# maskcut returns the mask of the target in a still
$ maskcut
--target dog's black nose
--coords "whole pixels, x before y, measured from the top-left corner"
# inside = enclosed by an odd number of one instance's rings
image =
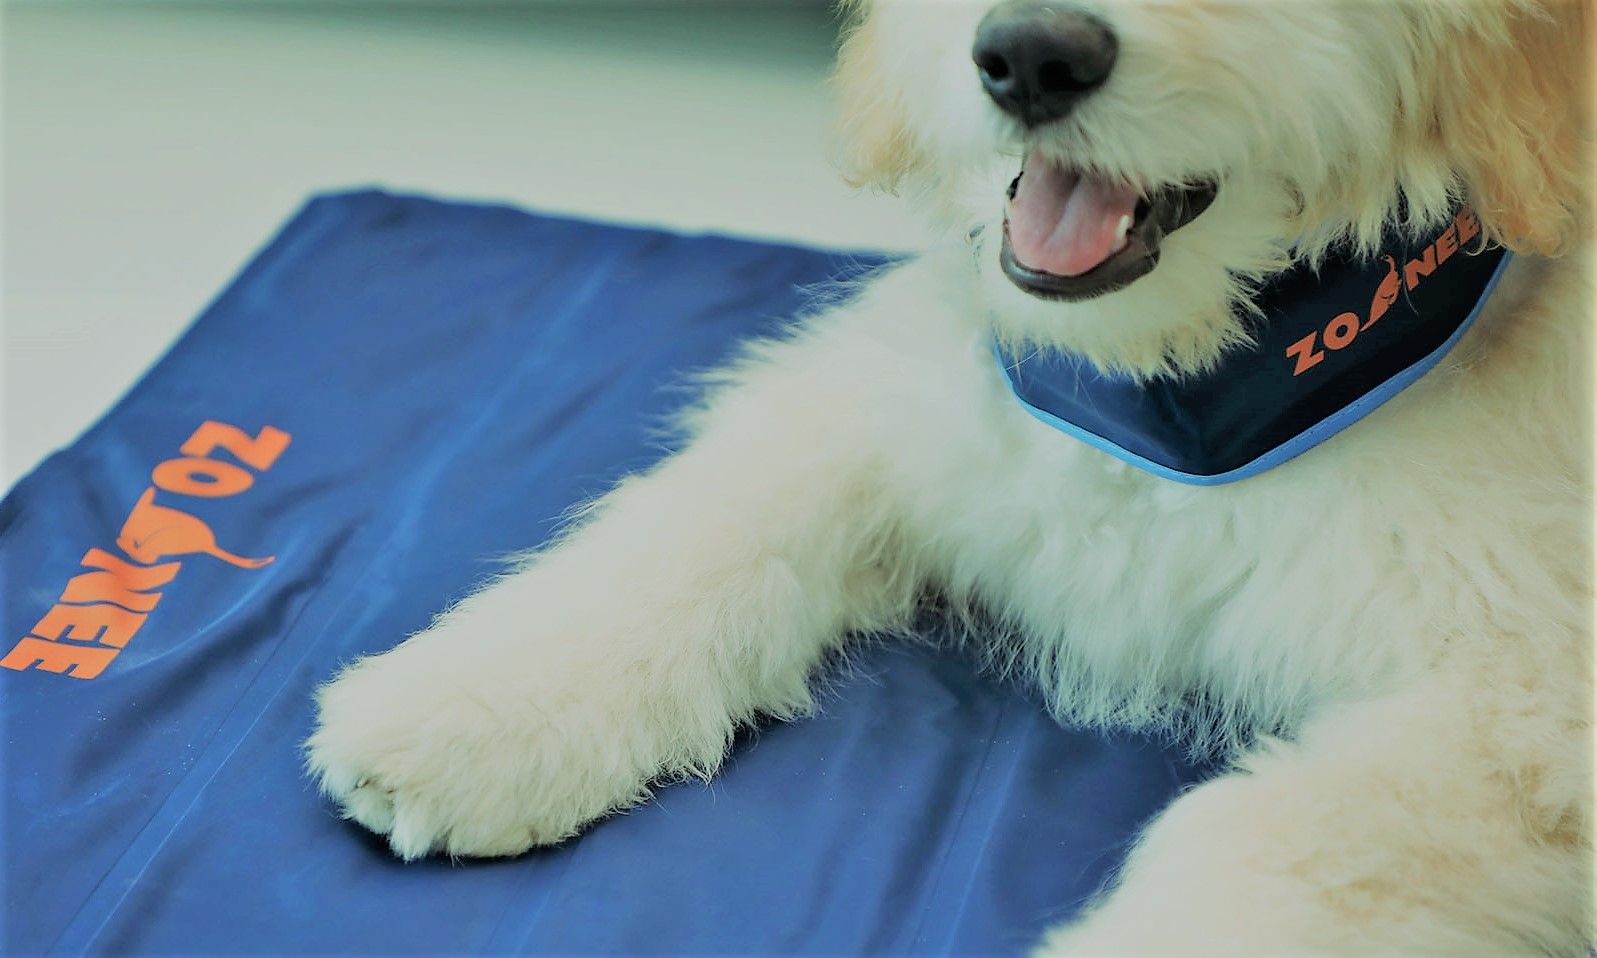
[[[985,89],[997,105],[1029,126],[1036,126],[1064,117],[1080,99],[1104,84],[1112,71],[1118,52],[1117,38],[1102,22],[1059,1],[1007,0],[988,13],[978,27],[973,55]]]

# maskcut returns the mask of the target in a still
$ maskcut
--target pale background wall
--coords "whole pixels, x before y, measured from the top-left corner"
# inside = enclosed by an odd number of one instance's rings
[[[690,1],[530,0],[521,3],[75,2],[9,2],[0,9],[0,347],[0,485],[6,486],[85,427],[119,396],[308,194],[329,188],[375,184],[690,230],[707,229],[823,244],[907,248],[919,243],[922,229],[897,202],[847,190],[827,164],[822,146],[830,105],[822,85],[835,38],[825,3],[792,0]]]

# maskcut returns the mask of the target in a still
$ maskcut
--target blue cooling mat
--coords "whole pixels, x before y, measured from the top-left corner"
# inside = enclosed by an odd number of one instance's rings
[[[716,363],[741,336],[772,330],[804,307],[805,288],[882,260],[712,237],[685,237],[365,191],[314,199],[105,419],[27,476],[0,505],[0,696],[4,727],[4,951],[8,953],[1017,953],[1077,907],[1119,861],[1130,834],[1197,773],[1155,745],[1058,728],[1023,694],[980,677],[959,656],[897,645],[870,649],[832,687],[820,717],[747,735],[715,784],[670,786],[650,805],[605,822],[566,846],[500,862],[399,864],[378,841],[339,819],[302,776],[298,748],[312,724],[311,690],[351,657],[387,648],[468,591],[505,553],[539,544],[564,509],[659,455],[650,438],[685,371]]]

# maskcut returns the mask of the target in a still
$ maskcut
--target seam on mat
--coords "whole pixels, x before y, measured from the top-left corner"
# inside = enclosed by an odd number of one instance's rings
[[[1007,702],[1002,702],[994,717],[984,745],[980,762],[962,799],[960,809],[954,820],[950,835],[957,837],[974,802],[976,792],[985,777],[1003,718],[1009,706]],[[928,888],[930,894],[934,895],[941,884],[953,853],[954,842],[950,841],[944,844]],[[912,950],[925,930],[928,918],[924,910],[909,940]]]

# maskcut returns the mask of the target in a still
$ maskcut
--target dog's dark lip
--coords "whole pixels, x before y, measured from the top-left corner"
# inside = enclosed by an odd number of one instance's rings
[[[1212,182],[1192,187],[1165,187],[1139,202],[1126,247],[1086,273],[1076,276],[1064,276],[1031,268],[1017,258],[1010,242],[1008,218],[1004,222],[1000,264],[1006,276],[1020,289],[1039,298],[1060,301],[1080,301],[1095,298],[1124,288],[1152,271],[1159,262],[1161,245],[1164,237],[1188,224],[1211,205],[1217,194],[1218,186]],[[1008,198],[1014,199],[1020,176],[1008,188]]]
[[[1009,236],[1009,225],[1006,218],[999,261],[1005,274],[1019,289],[1041,298],[1064,301],[1078,301],[1094,298],[1123,288],[1153,270],[1158,262],[1160,252],[1157,240],[1150,243],[1144,237],[1147,228],[1141,220],[1132,229],[1125,248],[1088,272],[1077,276],[1066,276],[1033,269],[1021,262],[1014,253]]]

